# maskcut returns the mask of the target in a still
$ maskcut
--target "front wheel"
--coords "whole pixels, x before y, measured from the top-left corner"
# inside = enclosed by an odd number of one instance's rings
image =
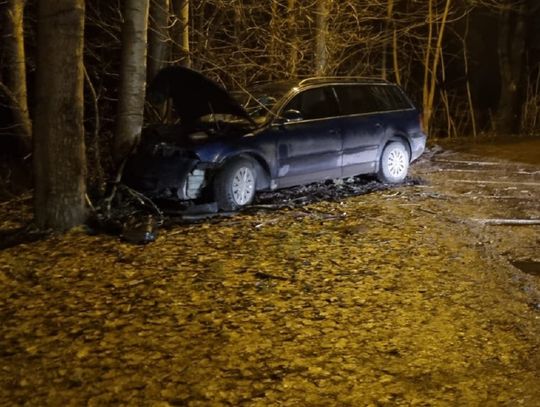
[[[402,142],[394,141],[386,145],[381,156],[380,164],[378,174],[378,178],[381,182],[388,183],[401,183],[406,177],[408,172],[410,157],[408,150]]]
[[[240,209],[250,204],[254,200],[256,185],[256,172],[252,162],[246,159],[237,159],[225,165],[219,172],[214,181],[214,192],[216,201],[219,208],[226,211],[232,211]]]

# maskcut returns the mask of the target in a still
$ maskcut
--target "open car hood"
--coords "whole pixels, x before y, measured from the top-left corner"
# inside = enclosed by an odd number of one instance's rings
[[[220,85],[196,71],[184,67],[172,66],[160,70],[149,86],[147,96],[149,101],[156,104],[160,104],[171,98],[176,113],[183,123],[192,123],[201,117],[212,114],[230,114],[252,121],[245,109]]]

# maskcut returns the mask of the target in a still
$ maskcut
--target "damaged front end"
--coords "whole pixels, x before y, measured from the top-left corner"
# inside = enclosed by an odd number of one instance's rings
[[[195,200],[201,197],[203,189],[206,185],[205,178],[206,171],[195,153],[186,147],[174,142],[181,130],[180,128],[172,128],[168,127],[146,129],[136,152],[127,161],[123,176],[124,183],[134,189],[152,198],[177,199],[184,201]]]
[[[210,184],[214,175],[212,172],[220,163],[222,156],[238,138],[252,130],[255,124],[247,112],[223,87],[199,73],[184,67],[168,67],[161,70],[152,81],[147,93],[149,100],[156,104],[161,104],[170,99],[173,106],[173,111],[178,120],[176,124],[163,124],[150,126],[144,129],[140,142],[135,152],[129,156],[121,178],[125,184],[151,198],[162,198],[189,201],[205,200],[210,194]]]

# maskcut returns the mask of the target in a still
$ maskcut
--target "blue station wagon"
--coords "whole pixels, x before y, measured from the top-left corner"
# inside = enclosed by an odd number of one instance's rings
[[[336,77],[273,82],[233,95],[219,85],[195,71],[181,67],[169,67],[160,72],[150,86],[147,97],[156,104],[171,99],[178,119],[177,124],[153,125],[144,129],[138,149],[128,160],[124,173],[124,183],[152,197],[176,198],[183,201],[196,202],[214,200],[221,210],[229,211],[241,209],[252,202],[257,191],[271,190],[320,181],[373,173],[383,183],[400,183],[407,177],[409,165],[423,153],[426,141],[421,124],[421,114],[398,85],[379,79]]]

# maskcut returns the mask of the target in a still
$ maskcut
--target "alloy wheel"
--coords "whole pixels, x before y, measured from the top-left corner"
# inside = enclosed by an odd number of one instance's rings
[[[408,158],[405,153],[402,149],[395,148],[388,154],[387,165],[388,170],[391,176],[396,177],[401,177],[406,175],[407,170],[408,166],[408,161],[407,163]]]
[[[247,167],[240,167],[233,177],[232,188],[232,192],[234,199],[239,206],[247,205],[252,199],[255,187],[255,178],[251,169]]]

